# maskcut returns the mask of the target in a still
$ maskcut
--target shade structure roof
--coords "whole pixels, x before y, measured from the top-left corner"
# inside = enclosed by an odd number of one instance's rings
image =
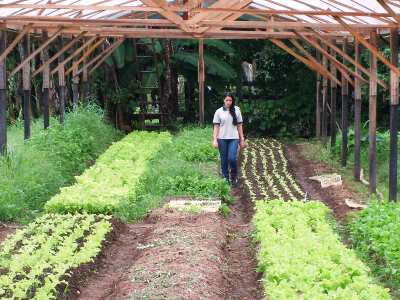
[[[134,37],[207,38],[286,38],[295,37],[292,30],[300,30],[307,34],[310,29],[317,30],[323,35],[338,37],[349,36],[349,31],[342,25],[344,23],[361,32],[376,28],[382,31],[398,26],[400,19],[400,2],[385,0],[229,0],[183,0],[177,1],[153,0],[20,0],[1,0],[0,5],[0,21],[6,27],[17,30],[27,25],[32,26],[32,31],[39,32],[44,29],[54,31],[62,26],[64,34],[76,35],[84,31],[89,35]]]

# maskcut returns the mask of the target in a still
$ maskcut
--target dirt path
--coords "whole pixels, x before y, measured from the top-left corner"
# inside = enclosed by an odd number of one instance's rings
[[[355,196],[344,180],[342,186],[335,187],[321,188],[319,183],[308,178],[320,174],[337,172],[337,171],[323,163],[313,161],[305,158],[302,154],[302,145],[291,144],[293,145],[285,145],[285,154],[288,160],[293,173],[302,187],[308,194],[308,199],[317,199],[322,201],[331,208],[335,217],[339,221],[344,221],[348,213],[355,210],[345,205],[345,199],[347,198],[354,199]]]
[[[261,274],[256,272],[257,263],[255,258],[256,256],[256,250],[254,245],[251,240],[252,227],[251,220],[253,213],[253,206],[248,196],[243,192],[244,188],[241,186],[233,190],[234,195],[237,200],[231,208],[232,212],[227,219],[228,238],[225,253],[227,260],[227,279],[229,284],[229,288],[226,299],[243,299],[254,300],[263,299],[263,295],[262,288],[258,281],[261,279]]]

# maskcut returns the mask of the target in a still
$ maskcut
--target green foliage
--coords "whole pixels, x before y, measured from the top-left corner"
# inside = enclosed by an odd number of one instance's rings
[[[226,203],[224,203],[220,206],[219,211],[219,212],[222,216],[226,217],[231,213],[231,209],[229,207]]]
[[[170,196],[187,196],[211,199],[219,198],[228,203],[232,203],[233,198],[230,194],[230,189],[228,183],[217,174],[216,152],[212,149],[211,144],[212,128],[203,129],[194,127],[182,130],[178,135],[173,138],[172,143],[166,145],[150,162],[152,167],[147,169],[143,177],[140,181],[137,193],[124,203],[116,213],[120,217],[126,220],[136,220],[145,216],[149,210],[160,205],[164,198]]]
[[[76,183],[69,187],[62,188],[60,193],[47,202],[45,207],[48,212],[57,212],[61,213],[72,212],[77,212],[104,213],[109,214],[114,212],[122,202],[130,197],[134,197],[137,192],[139,180],[149,166],[149,160],[160,150],[164,143],[168,143],[171,138],[169,133],[139,132],[133,132],[120,141],[114,144],[104,153],[100,156],[95,165],[88,169],[81,175],[76,178]]]
[[[109,144],[119,138],[120,134],[110,126],[104,123],[102,111],[92,105],[87,107],[81,107],[76,111],[68,113],[64,125],[59,124],[56,120],[52,120],[52,126],[46,131],[38,128],[40,123],[36,123],[33,137],[28,141],[24,143],[14,138],[8,155],[0,159],[0,219],[7,221],[15,220],[22,221],[29,220],[42,211],[43,205],[52,196],[57,193],[60,187],[70,184],[74,176],[81,173],[94,159],[104,151]],[[11,130],[13,136],[17,133],[22,138],[24,129],[19,125]]]
[[[378,183],[378,190],[383,193],[385,199],[388,199],[389,173],[390,144],[390,131],[377,131],[376,136],[377,165]],[[364,123],[362,127],[361,142],[361,165],[364,170],[365,177],[367,178],[369,166],[369,154],[368,147],[369,143],[368,138],[368,123]],[[354,129],[350,127],[348,138],[348,158],[350,162],[354,162],[354,144],[355,142]],[[331,152],[334,159],[339,160],[340,158],[342,139],[340,133],[337,138],[337,142],[334,148],[331,148]],[[400,169],[398,169],[398,176],[400,176]],[[400,144],[398,149],[400,152]]]
[[[67,292],[68,283],[66,279],[75,268],[82,264],[92,262],[100,251],[106,236],[112,229],[109,217],[82,214],[68,215],[57,215],[49,214],[41,217],[5,240],[0,251],[0,299],[57,299],[58,295]]]
[[[307,202],[272,200],[274,201],[256,201],[256,213],[254,217],[254,223],[256,228],[255,239],[260,243],[258,257],[259,271],[264,272],[263,282],[267,298],[272,300],[279,299],[286,300],[293,299],[391,299],[388,291],[373,283],[372,279],[368,276],[369,270],[356,256],[354,252],[346,248],[341,242],[338,235],[333,230],[327,218],[329,209],[320,202],[314,201]]]
[[[212,134],[212,129],[210,128],[205,129],[193,127],[193,128],[183,128],[179,134],[179,143],[174,143],[174,148],[184,160],[192,162],[198,162],[217,161],[218,157],[218,150],[210,146]]]
[[[374,271],[380,278],[386,282],[395,290],[397,294],[400,294],[400,241],[399,237],[400,223],[400,207],[399,203],[388,202],[384,203],[374,202],[369,207],[354,215],[353,219],[349,224],[350,239],[354,247],[365,261],[368,262]]]

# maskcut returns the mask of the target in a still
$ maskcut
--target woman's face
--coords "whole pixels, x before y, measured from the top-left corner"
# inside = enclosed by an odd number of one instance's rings
[[[227,96],[224,100],[224,105],[226,108],[230,108],[232,105],[233,100],[232,99],[230,96]]]

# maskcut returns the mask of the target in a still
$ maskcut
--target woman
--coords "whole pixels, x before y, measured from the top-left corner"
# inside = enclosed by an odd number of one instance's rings
[[[235,106],[235,100],[232,94],[229,93],[225,95],[223,107],[216,110],[213,121],[214,126],[213,139],[213,147],[218,148],[220,153],[221,169],[223,177],[234,186],[237,184],[237,155],[238,145],[241,149],[244,147],[243,120],[240,109],[239,107]],[[230,174],[228,173],[230,168]]]

